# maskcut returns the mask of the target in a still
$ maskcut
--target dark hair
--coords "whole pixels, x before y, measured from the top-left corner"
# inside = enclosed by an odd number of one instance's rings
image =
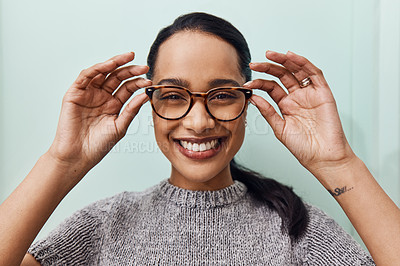
[[[230,163],[230,170],[233,179],[240,181],[246,185],[250,194],[257,200],[266,204],[271,209],[276,211],[282,220],[282,230],[288,228],[289,235],[295,239],[299,238],[305,230],[308,223],[308,212],[301,198],[293,192],[292,188],[282,184],[273,179],[264,177],[262,175],[236,163],[233,158]]]
[[[282,220],[282,229],[284,231],[286,227],[289,235],[294,239],[299,238],[305,230],[308,223],[308,213],[306,208],[300,197],[295,194],[291,188],[280,183],[272,179],[265,177],[238,164],[232,159],[230,163],[230,170],[233,179],[240,181],[246,185],[250,194],[257,200],[267,205],[271,209],[277,212]],[[174,34],[183,31],[200,31],[214,35],[224,40],[232,45],[236,49],[239,59],[239,67],[241,72],[247,81],[251,80],[251,72],[249,65],[251,58],[250,52],[246,41],[241,33],[230,23],[218,17],[209,14],[196,12],[180,16],[169,26],[160,31],[151,47],[147,60],[148,65],[150,69],[146,76],[150,79],[152,78],[158,52],[160,45]]]
[[[183,31],[198,31],[208,33],[221,38],[232,45],[236,49],[239,59],[239,65],[240,71],[248,82],[251,80],[251,71],[248,64],[251,62],[251,55],[246,41],[241,33],[229,22],[220,18],[209,14],[196,12],[180,16],[175,20],[173,24],[162,29],[158,34],[150,49],[147,60],[147,63],[150,69],[147,74],[147,78],[151,79],[154,73],[154,69],[160,45],[170,37],[176,33]]]

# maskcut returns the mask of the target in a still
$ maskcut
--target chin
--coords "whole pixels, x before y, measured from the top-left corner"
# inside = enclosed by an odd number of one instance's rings
[[[226,167],[222,169],[213,169],[213,167],[212,166],[208,166],[203,164],[204,165],[186,165],[182,171],[179,171],[179,169],[177,169],[182,177],[183,177],[188,180],[191,180],[195,182],[206,182],[212,180],[212,179],[217,177]]]
[[[202,187],[202,186],[212,188],[218,187],[220,183],[225,183],[229,180],[225,180],[228,172],[229,174],[229,164],[222,168],[220,167],[214,167],[210,165],[184,165],[180,167],[172,165],[172,171],[171,178],[178,186],[185,187],[189,189],[195,187],[190,184],[196,185]]]

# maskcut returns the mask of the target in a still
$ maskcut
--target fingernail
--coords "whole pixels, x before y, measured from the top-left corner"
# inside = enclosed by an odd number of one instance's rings
[[[144,69],[142,70],[148,69],[150,68],[146,65],[141,65],[140,68]]]
[[[135,53],[133,52],[127,52],[121,55],[128,56],[133,56],[133,59],[135,57]]]
[[[253,81],[249,81],[244,84],[242,85],[245,86],[251,86],[249,85],[253,83]]]

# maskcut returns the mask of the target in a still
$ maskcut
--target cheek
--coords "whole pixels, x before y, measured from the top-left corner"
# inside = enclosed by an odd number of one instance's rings
[[[177,122],[168,120],[162,119],[153,113],[153,118],[154,130],[156,141],[159,147],[164,154],[168,153],[170,149],[169,144],[169,137],[170,133],[176,126]]]
[[[238,118],[237,122],[236,131],[232,133],[238,136],[236,137],[241,140],[241,142],[242,144],[245,136],[247,119],[247,106],[243,114]]]
[[[227,129],[231,132],[231,138],[232,136],[230,147],[231,145],[231,152],[237,153],[236,152],[239,150],[243,143],[245,135],[245,127],[244,118],[239,118],[235,123],[228,126],[227,125]]]

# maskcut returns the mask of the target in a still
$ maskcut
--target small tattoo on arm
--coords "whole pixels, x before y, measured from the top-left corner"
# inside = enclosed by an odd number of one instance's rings
[[[337,197],[344,193],[349,191],[353,189],[353,187],[349,188],[346,187],[348,186],[345,186],[341,188],[338,187],[337,189],[336,187],[334,191],[328,190],[328,191],[332,196]]]

